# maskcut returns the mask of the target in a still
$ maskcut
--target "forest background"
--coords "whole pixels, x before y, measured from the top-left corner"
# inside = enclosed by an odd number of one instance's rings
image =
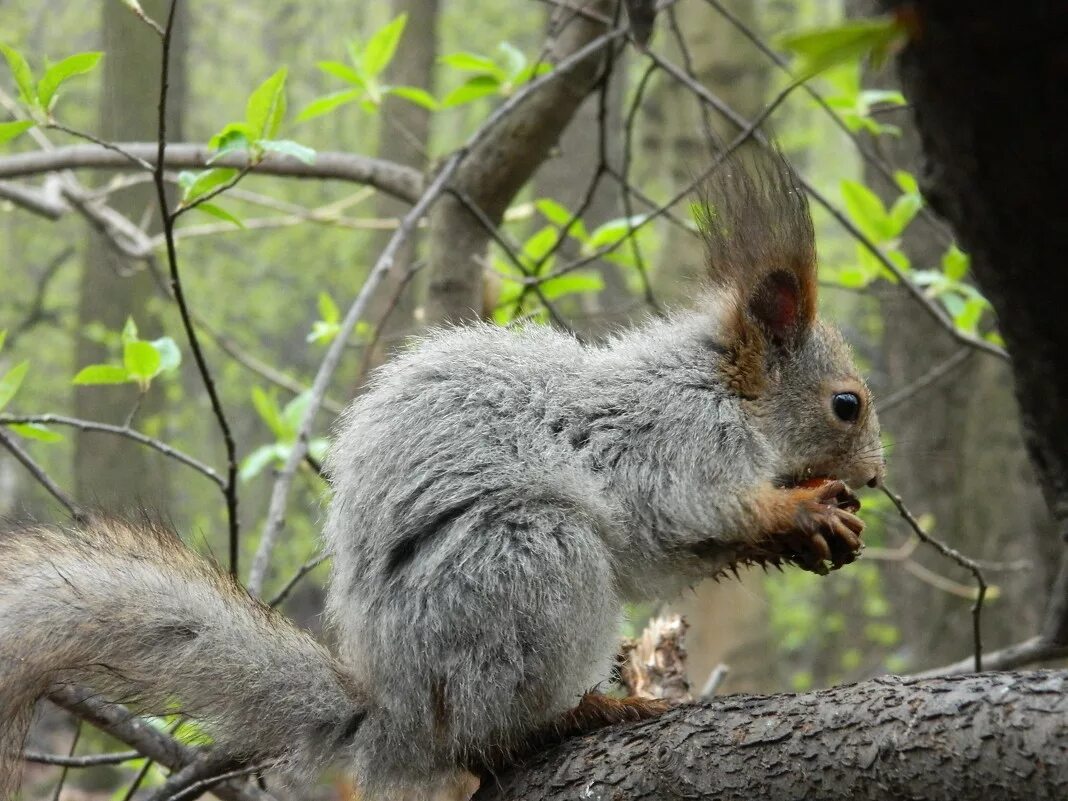
[[[827,578],[794,571],[702,586],[667,607],[629,610],[635,632],[656,611],[682,612],[687,618],[690,680],[698,690],[721,663],[731,668],[719,692],[801,691],[888,673],[918,672],[969,657],[976,589],[971,571],[919,541],[917,528],[973,559],[986,578],[983,644],[990,651],[1023,640],[1039,627],[1061,549],[1025,454],[1007,363],[991,308],[970,278],[968,258],[918,193],[920,145],[892,66],[873,67],[870,42],[851,51],[798,35],[812,30],[857,32],[872,10],[860,3],[702,0],[663,3],[647,53],[622,39],[608,45],[612,65],[561,78],[582,101],[571,114],[545,112],[552,148],[518,147],[514,183],[475,198],[449,193],[408,240],[337,351],[339,358],[298,470],[288,471],[317,373],[387,243],[420,192],[492,115],[582,46],[581,18],[535,0],[398,0],[360,4],[215,2],[180,3],[172,49],[168,136],[174,153],[246,139],[247,152],[269,154],[261,169],[228,170],[191,160],[168,171],[171,204],[196,205],[174,223],[182,288],[234,449],[235,481],[227,476],[228,446],[176,304],[152,176],[134,163],[60,173],[54,161],[32,173],[12,159],[88,141],[152,143],[156,135],[159,37],[123,3],[45,4],[16,1],[0,5],[0,42],[26,58],[36,80],[52,65],[70,63],[51,106],[20,96],[17,59],[0,68],[0,259],[0,431],[79,507],[149,508],[238,572],[268,599],[285,589],[284,610],[317,632],[325,568],[317,568],[317,533],[328,490],[317,469],[335,413],[407,338],[437,324],[475,320],[558,325],[592,341],[690,299],[702,268],[702,247],[690,217],[691,187],[714,159],[709,139],[730,143],[754,120],[777,141],[811,187],[820,248],[823,312],[842,326],[869,376],[886,433],[891,487],[912,513],[912,526],[887,495],[866,494],[867,550],[862,561]],[[0,450],[0,514],[56,520],[64,510],[10,451]],[[144,764],[132,761],[70,778],[88,788],[126,787]],[[62,749],[71,729],[59,720],[38,732],[40,748]],[[278,154],[314,179],[260,174]],[[396,167],[374,174],[371,163],[331,161],[332,154],[371,155]],[[286,473],[293,481],[283,521],[270,510]],[[805,83],[795,80],[830,50],[829,67]],[[59,768],[40,768],[36,788],[54,785]],[[460,170],[474,192],[495,183]],[[165,18],[164,3],[143,2],[150,18]],[[86,731],[86,752],[109,746]],[[193,456],[193,467],[158,446]]]

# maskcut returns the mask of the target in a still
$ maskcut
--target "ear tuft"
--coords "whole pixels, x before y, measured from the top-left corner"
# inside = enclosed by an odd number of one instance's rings
[[[768,274],[755,289],[750,299],[749,308],[750,312],[773,340],[780,344],[794,339],[806,323],[802,306],[802,289],[795,274],[782,270],[778,270]]]

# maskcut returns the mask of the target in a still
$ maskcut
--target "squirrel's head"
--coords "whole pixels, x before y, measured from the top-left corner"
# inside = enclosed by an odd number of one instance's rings
[[[728,384],[742,399],[778,455],[777,478],[785,485],[811,478],[839,478],[854,486],[880,484],[885,470],[878,420],[869,390],[857,370],[851,350],[836,328],[817,319],[817,269],[814,231],[804,190],[782,154],[766,151],[751,164],[730,158],[706,191],[702,228],[709,249],[709,271],[721,329],[717,338],[724,347],[723,369]]]

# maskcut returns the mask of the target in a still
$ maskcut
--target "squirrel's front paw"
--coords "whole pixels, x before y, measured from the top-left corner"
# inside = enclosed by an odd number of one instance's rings
[[[827,561],[836,569],[853,561],[862,547],[860,535],[864,527],[863,521],[854,514],[860,507],[859,502],[843,481],[831,480],[812,488],[799,488],[796,492],[808,494],[798,497],[795,528],[783,535],[794,547],[796,563],[803,568],[822,574],[828,572]]]
[[[844,482],[837,480],[819,480],[802,486],[776,490],[774,501],[764,508],[766,533],[761,537],[754,554],[745,554],[750,558],[763,562],[784,559],[805,569],[821,575],[854,561],[862,546],[860,536],[865,524],[855,513],[860,509],[860,502]]]

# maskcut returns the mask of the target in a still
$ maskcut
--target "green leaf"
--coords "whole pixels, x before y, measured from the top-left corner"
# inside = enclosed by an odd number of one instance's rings
[[[0,50],[7,61],[18,89],[20,98],[25,105],[32,107],[36,106],[36,95],[32,73],[27,62],[20,52],[14,48],[0,43]]]
[[[0,123],[0,144],[6,143],[20,135],[33,126],[35,122],[28,121],[15,121]]]
[[[528,62],[526,55],[520,50],[509,42],[501,42],[498,46],[498,50],[501,54],[503,59],[506,74],[509,80],[514,81],[527,66]]]
[[[877,242],[883,242],[894,236],[890,226],[888,215],[882,202],[867,186],[853,180],[842,180],[841,191],[850,218],[865,235]]]
[[[297,116],[296,121],[301,122],[329,112],[340,106],[360,99],[364,94],[362,90],[346,90],[321,97],[308,104]]]
[[[839,285],[846,288],[855,289],[866,287],[873,280],[874,275],[870,270],[858,265],[851,266],[840,268],[833,273],[832,280]]]
[[[243,122],[231,122],[209,140],[209,147],[217,151],[212,160],[228,152],[248,150],[250,142],[256,137],[255,133],[249,125]]]
[[[506,75],[497,63],[488,57],[469,52],[457,52],[439,57],[439,62],[447,66],[464,71],[472,71],[496,76],[503,79]]]
[[[87,73],[94,69],[102,56],[102,52],[87,52],[69,56],[47,69],[37,86],[37,97],[42,108],[49,109],[57,91],[62,83],[75,76]]]
[[[954,281],[959,281],[963,279],[969,270],[970,262],[969,256],[958,248],[956,244],[952,244],[942,257],[941,264],[943,271],[947,277]]]
[[[4,345],[6,340],[7,333],[7,329],[0,329],[0,351],[2,351]]]
[[[635,215],[629,218],[624,217],[610,220],[597,227],[592,233],[585,245],[584,250],[591,253],[603,247],[616,244],[626,238],[629,232],[641,225],[647,219],[646,215]]]
[[[162,337],[148,343],[160,354],[160,361],[158,373],[170,371],[177,369],[181,363],[181,352],[174,340],[170,337]]]
[[[895,200],[889,212],[889,220],[891,236],[899,236],[909,224],[923,206],[923,198],[917,193],[904,193]]]
[[[542,282],[540,286],[543,296],[550,300],[569,294],[592,293],[601,292],[604,288],[604,282],[601,275],[592,271],[575,271]]]
[[[124,324],[121,334],[121,341],[124,345],[129,342],[137,341],[139,337],[138,329],[132,316],[128,316]]]
[[[407,19],[407,14],[402,14],[373,34],[368,41],[362,52],[361,65],[365,74],[371,77],[379,75],[390,63],[394,55],[405,27]]]
[[[289,442],[295,440],[301,421],[311,399],[311,390],[309,389],[297,395],[286,404],[282,411],[282,418],[285,428],[285,436],[279,437],[284,441]]]
[[[545,62],[541,62],[529,65],[512,78],[511,83],[514,88],[521,86],[533,79],[550,72],[555,68],[552,64]]]
[[[562,230],[572,221],[573,214],[561,203],[549,198],[543,198],[535,201],[535,207],[547,220],[557,226]],[[569,235],[583,242],[588,240],[589,234],[584,223],[581,219],[575,219],[569,229]]]
[[[246,122],[253,132],[253,139],[272,139],[280,128],[286,110],[285,85],[287,69],[283,67],[270,76],[250,95],[246,107]]]
[[[318,320],[313,322],[311,330],[305,340],[310,343],[315,343],[326,344],[333,340],[340,331],[340,326],[336,323],[331,323]]]
[[[328,323],[336,324],[340,322],[340,310],[330,295],[325,292],[320,292],[318,296],[318,309],[322,320]]]
[[[205,202],[197,205],[194,210],[201,212],[230,223],[241,229],[246,228],[241,219],[217,204],[209,202]]]
[[[835,26],[803,32],[782,37],[779,41],[781,47],[796,54],[799,60],[797,70],[802,77],[809,77],[830,67],[847,62],[857,61],[870,54],[873,61],[881,61],[893,45],[904,38],[906,33],[904,26],[893,15],[875,18],[854,20]]]
[[[284,433],[284,427],[277,401],[277,396],[275,392],[266,393],[258,387],[253,386],[251,395],[254,407],[261,418],[276,437],[280,438]]]
[[[149,381],[158,374],[162,363],[161,353],[149,342],[139,340],[125,343],[123,353],[123,361],[127,374],[143,386],[147,386]]]
[[[468,103],[488,95],[497,94],[502,84],[495,76],[485,75],[478,75],[468,79],[465,83],[453,90],[443,98],[440,105],[444,108],[452,107]]]
[[[182,200],[183,204],[187,204],[199,197],[209,193],[233,180],[238,174],[238,170],[233,168],[212,168],[193,175],[193,179],[183,186],[184,191]]]
[[[871,89],[858,92],[858,100],[860,104],[864,109],[866,114],[870,106],[879,104],[896,105],[905,105],[907,101],[903,94],[897,90]]]
[[[898,170],[894,172],[894,177],[896,182],[903,192],[919,194],[919,187],[916,178],[909,172],[902,170]]]
[[[317,66],[321,71],[339,78],[344,81],[362,89],[366,89],[366,80],[359,70],[341,62],[333,61],[318,62]]]
[[[523,242],[522,253],[530,267],[539,262],[543,261],[552,249],[556,246],[560,237],[556,228],[551,226],[545,226]]]
[[[954,322],[958,329],[970,333],[975,333],[979,322],[983,312],[987,307],[988,303],[984,298],[978,297],[974,297],[965,301],[964,305],[954,316]]]
[[[395,95],[415,104],[432,111],[437,110],[440,106],[437,100],[427,91],[417,87],[409,86],[397,86],[386,89],[386,94]]]
[[[117,365],[99,364],[85,367],[74,376],[72,383],[76,385],[95,385],[118,384],[126,383],[130,378],[125,368]]]
[[[24,378],[29,367],[29,360],[24,360],[11,369],[2,377],[0,377],[0,409],[4,408],[11,400],[18,390]]]
[[[271,463],[279,460],[279,449],[276,443],[270,443],[256,448],[243,459],[239,471],[239,477],[241,481],[249,481],[265,469]]]
[[[36,423],[22,423],[18,424],[12,424],[7,427],[23,437],[49,443],[57,442],[64,440],[63,436],[58,433],[53,431],[42,424]]]
[[[291,140],[261,140],[256,143],[264,150],[292,157],[306,164],[313,164],[316,157],[316,150]]]

